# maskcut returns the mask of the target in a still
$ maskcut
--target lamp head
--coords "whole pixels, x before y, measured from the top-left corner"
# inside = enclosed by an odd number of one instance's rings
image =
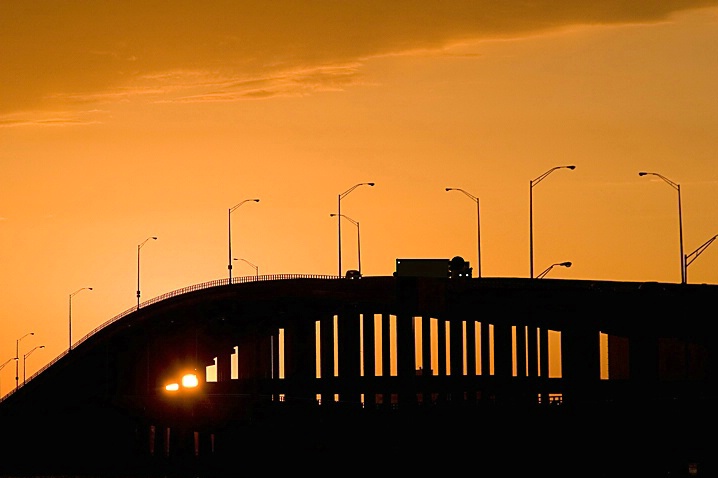
[[[159,239],[155,236],[152,236],[153,241],[154,240],[155,240]]]
[[[574,165],[568,165],[570,166],[566,166],[566,168],[573,170],[574,170],[576,166]]]
[[[451,191],[453,188],[448,187],[444,189],[447,191]]]
[[[253,199],[254,202],[258,202],[261,201],[257,198]]]
[[[572,262],[568,261],[566,262],[561,263],[558,265],[566,267],[570,267],[572,266]]]
[[[93,290],[93,288],[92,287],[88,287],[88,290]]]
[[[373,182],[366,183],[370,186],[374,186],[375,184],[374,182]]]
[[[644,176],[648,174],[647,172],[639,172],[638,175],[640,176]]]

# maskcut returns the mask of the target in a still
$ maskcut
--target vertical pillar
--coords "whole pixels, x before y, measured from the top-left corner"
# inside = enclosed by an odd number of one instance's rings
[[[430,385],[434,383],[431,377],[436,373],[432,368],[432,351],[431,316],[425,315],[420,318],[422,326],[421,327],[422,335],[421,339],[422,347],[422,374],[420,378],[422,383],[421,394],[422,392],[422,401],[424,405],[430,405],[433,400],[433,391]]]
[[[393,383],[391,379],[391,351],[392,347],[391,336],[391,314],[382,314],[381,324],[382,344],[382,369],[383,383],[387,385]],[[384,406],[390,408],[394,391],[391,387],[387,387],[383,392],[383,402]]]
[[[541,403],[545,405],[550,405],[549,399],[550,389],[550,384],[549,375],[550,365],[549,332],[548,328],[546,326],[539,328],[539,365],[540,383],[539,388],[541,396]]]
[[[449,380],[450,386],[451,400],[457,403],[464,400],[463,376],[464,372],[463,364],[464,362],[463,337],[463,321],[452,313],[449,319],[449,374],[451,378]]]
[[[340,314],[337,324],[338,329],[337,333],[338,337],[338,380],[340,384],[340,400],[346,404],[360,404],[360,393],[356,384],[359,382],[360,376],[361,359],[360,316],[358,312],[353,311]]]
[[[223,346],[219,348],[219,352],[217,356],[217,382],[226,382],[231,380],[231,360],[233,349],[228,349]],[[237,362],[239,362],[241,367],[241,360]]]
[[[446,326],[447,322],[445,318],[442,317],[437,319],[437,363],[438,363],[436,375],[443,378],[438,382],[441,384],[439,389],[437,392],[437,401],[446,401],[449,393],[446,385],[447,381],[445,378],[447,375],[447,341]]]
[[[494,329],[494,372],[495,394],[497,401],[504,401],[511,397],[510,387],[513,377],[513,346],[512,327],[510,323],[503,321],[494,324],[493,331]]]
[[[561,330],[561,349],[562,379],[566,389],[562,401],[571,403],[592,401],[595,397],[600,379],[600,336],[599,331],[592,328],[574,325]]]
[[[397,315],[397,323],[396,327],[397,331],[397,373],[401,387],[399,401],[403,406],[416,403],[416,396],[413,389],[416,382],[415,345],[415,339],[413,322],[414,317],[407,314]]]
[[[526,339],[526,326],[522,324],[515,326],[515,335],[516,341],[515,345],[516,351],[516,361],[517,377],[521,378],[527,376],[526,368],[527,362]]]
[[[364,401],[367,406],[374,406],[376,403],[375,373],[376,363],[375,324],[374,313],[363,313],[361,317],[363,322],[363,336],[362,340],[363,346],[363,362],[364,378],[363,382],[367,384],[364,391]]]
[[[335,390],[333,390],[335,365],[334,364],[334,315],[325,315],[320,318],[320,372],[321,378],[320,383],[321,401],[323,406],[327,406],[334,402],[334,396]]]
[[[466,375],[470,378],[466,382],[468,386],[466,392],[466,400],[474,402],[477,398],[476,365],[476,322],[472,319],[468,319],[464,321],[466,333],[465,335],[466,345]]]
[[[298,315],[286,321],[285,332],[285,378],[291,391],[287,395],[287,400],[295,398],[305,403],[311,403],[315,398],[315,391],[313,387],[316,375],[316,337],[315,322],[312,317]]]
[[[535,377],[539,375],[538,365],[539,361],[538,354],[538,331],[536,325],[529,325],[527,328],[527,357],[528,377]]]

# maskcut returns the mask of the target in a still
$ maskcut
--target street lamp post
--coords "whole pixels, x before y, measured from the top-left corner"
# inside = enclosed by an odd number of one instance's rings
[[[338,269],[339,277],[342,277],[342,255],[341,248],[342,250],[341,231],[341,200],[358,187],[364,185],[373,186],[376,184],[373,182],[365,182],[356,184],[347,190],[342,193],[338,195],[338,209],[336,214],[337,218],[338,230]]]
[[[68,352],[72,350],[72,297],[77,294],[83,290],[93,290],[93,287],[83,287],[70,294],[69,295],[69,341]],[[139,285],[138,288],[139,291]]]
[[[23,384],[25,384],[26,380],[26,360],[29,355],[34,351],[37,349],[41,348],[45,348],[45,346],[44,345],[40,345],[35,347],[25,354],[23,356]]]
[[[228,211],[228,253],[229,251],[228,259],[228,268],[229,278],[228,283],[231,284],[232,282],[232,259],[231,236],[231,213],[238,208],[243,204],[250,201],[255,202],[259,202],[259,199],[255,198],[246,199],[232,207]]]
[[[16,357],[12,357],[6,361],[2,364],[0,366],[0,372],[10,361],[14,360],[17,361],[17,359]],[[1,387],[0,388],[0,397],[2,396]]]
[[[354,220],[347,216],[342,214],[342,216],[353,224],[357,227],[357,245],[358,251],[357,255],[358,261],[358,271],[360,277],[361,275],[361,258],[360,235],[360,227],[359,222]],[[336,214],[332,213],[329,215],[332,217],[336,216]]]
[[[16,391],[19,387],[19,342],[24,338],[31,335],[34,335],[34,332],[31,332],[24,335],[18,339],[16,341],[16,354],[15,358],[16,362]]]
[[[687,277],[688,267],[708,246],[718,238],[718,235],[715,235],[708,240],[691,253],[684,256],[684,279],[686,284],[688,280]]]
[[[683,251],[683,235],[682,218],[681,195],[681,191],[680,184],[675,183],[659,173],[651,172],[638,172],[639,176],[653,175],[658,177],[661,179],[677,191],[678,197],[678,208],[679,230],[680,261],[681,277],[681,283],[686,284],[686,274],[685,257]]]
[[[137,289],[136,293],[137,299],[137,310],[139,310],[140,304],[140,295],[141,297],[140,288],[140,251],[142,247],[145,243],[151,239],[153,240],[157,240],[157,236],[151,236],[147,238],[137,246]]]
[[[460,188],[453,188],[447,187],[445,191],[457,191],[461,192],[470,198],[475,201],[476,205],[477,223],[477,277],[480,278],[482,277],[481,270],[481,240],[480,217],[480,207],[479,198]]]
[[[572,262],[566,261],[568,262],[555,263],[550,266],[538,275],[537,276],[536,278],[539,279],[543,278],[551,271],[553,267],[557,266],[566,267],[568,268],[572,266]]]
[[[530,278],[534,278],[534,264],[533,241],[533,188],[555,170],[562,169],[568,169],[572,170],[576,168],[574,165],[569,165],[565,166],[557,166],[550,169],[534,179],[530,181]]]
[[[242,258],[239,259],[235,258],[233,259],[235,260],[239,260],[243,261],[249,265],[254,268],[255,272],[255,279],[258,280],[258,266],[252,263],[246,259]]]

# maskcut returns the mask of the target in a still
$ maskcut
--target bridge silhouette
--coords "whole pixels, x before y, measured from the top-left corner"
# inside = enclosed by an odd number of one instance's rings
[[[711,417],[716,403],[715,341],[709,316],[718,300],[718,286],[656,283],[541,279],[394,276],[343,278],[334,276],[270,275],[225,279],[194,285],[151,299],[110,319],[37,372],[0,402],[0,426],[6,439],[0,450],[0,475],[150,473],[222,474],[252,466],[271,466],[273,471],[338,467],[371,470],[383,462],[404,471],[461,463],[506,474],[542,470],[571,476],[591,471],[596,476],[707,473],[715,468],[713,454],[705,437],[714,432]],[[189,374],[199,380],[196,387],[181,386],[182,377]],[[552,350],[551,333],[558,333],[558,349]],[[558,355],[559,375],[549,374]]]

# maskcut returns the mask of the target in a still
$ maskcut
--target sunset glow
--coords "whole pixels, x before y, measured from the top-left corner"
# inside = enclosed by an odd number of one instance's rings
[[[681,251],[688,256],[718,233],[718,54],[718,0],[614,2],[566,2],[292,1],[137,2],[38,1],[0,3],[0,285],[2,305],[0,364],[15,356],[16,340],[33,331],[20,345],[19,357],[41,343],[47,348],[27,362],[28,377],[114,317],[145,301],[184,287],[229,277],[259,277],[277,274],[336,274],[356,269],[366,276],[392,276],[398,258],[465,258],[475,268],[480,257],[482,277],[530,277],[529,201],[532,196],[533,257],[536,275],[557,263],[546,279],[681,282]],[[692,260],[686,276],[690,284],[718,284],[718,246],[714,244]],[[337,222],[338,195],[359,183],[372,183],[341,199],[341,213],[361,224],[361,234],[348,220]],[[529,182],[555,166],[573,164],[576,170],[556,172],[532,189]],[[2,369],[0,397],[14,385],[14,365]],[[638,176],[648,170],[681,185],[681,199],[658,175]],[[252,198],[260,200],[231,212],[231,232],[227,214],[231,207]],[[477,203],[470,198],[480,198],[480,251],[477,245]],[[73,297],[68,315],[68,295],[83,287],[93,291]],[[468,196],[446,192],[448,188],[462,189]]]

